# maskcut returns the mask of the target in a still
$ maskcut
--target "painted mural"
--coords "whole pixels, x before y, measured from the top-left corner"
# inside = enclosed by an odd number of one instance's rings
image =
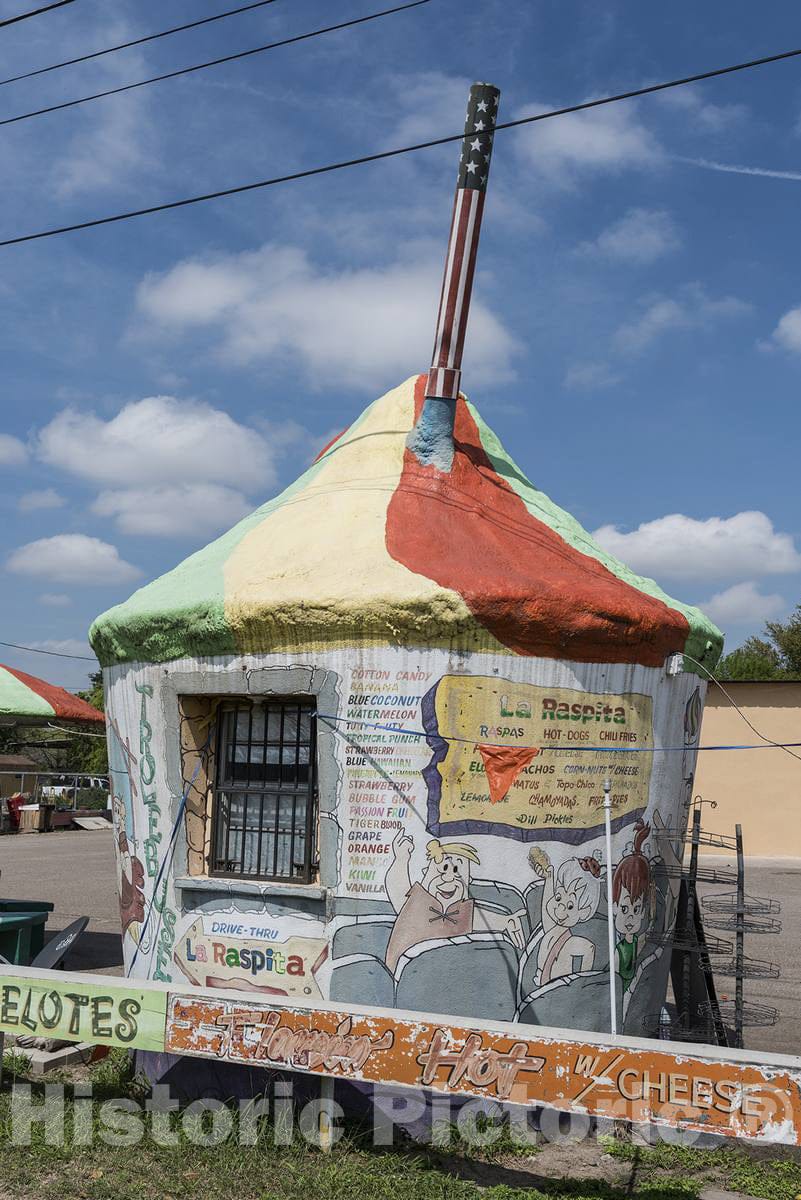
[[[140,959],[149,966],[133,973],[164,982],[171,982],[169,966],[177,919],[175,908],[168,898],[172,891],[170,878],[164,868],[164,850],[171,834],[166,827],[165,800],[169,806],[170,795],[165,787],[163,771],[156,758],[154,741],[162,732],[159,706],[153,704],[154,684],[135,679],[130,689],[122,689],[113,700],[107,696],[107,730],[118,891],[125,963],[129,974]]]
[[[112,797],[112,811],[117,869],[117,885],[123,941],[129,938],[137,944],[145,914],[144,867],[136,852],[137,842],[135,825],[137,788],[135,780],[136,758],[131,750],[129,741],[122,738],[116,720],[108,717],[109,774]]]
[[[221,882],[217,892],[192,892],[179,849],[154,892],[182,795],[175,715],[156,691],[160,668],[111,668],[107,674],[118,756],[127,766],[116,801],[122,841],[140,864],[138,926],[151,908],[145,941],[136,952],[134,974],[292,998],[322,999],[603,1031],[609,1026],[607,881],[611,871],[619,1021],[633,1035],[650,1033],[664,993],[676,905],[687,775],[692,771],[700,689],[697,676],[638,666],[510,661],[495,675],[489,656],[385,648],[375,652],[319,654],[313,668],[299,661],[291,670],[326,678],[329,699],[317,698],[318,756],[328,756],[328,770],[321,773],[320,818],[334,833],[321,841],[320,878],[325,898],[303,903],[303,886],[287,901],[280,884]],[[284,657],[259,656],[248,679],[252,703],[256,679],[268,698],[287,667]],[[204,659],[203,671],[210,695],[221,693],[213,681],[252,669],[241,657]],[[613,779],[614,828],[612,864],[605,862],[601,805],[604,774]],[[445,821],[443,796],[468,792],[469,817]],[[547,738],[561,726],[590,736],[575,743]],[[192,662],[170,666],[171,688],[180,695],[182,673]],[[133,875],[123,852],[122,894]],[[599,738],[604,731],[629,735],[623,742]],[[151,788],[164,797],[155,819]],[[518,828],[522,812],[536,819]],[[140,753],[122,752],[128,739]],[[571,819],[554,823],[554,810]]]

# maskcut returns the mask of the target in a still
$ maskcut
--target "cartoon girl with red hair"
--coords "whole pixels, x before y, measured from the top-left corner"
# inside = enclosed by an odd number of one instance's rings
[[[615,927],[620,939],[616,944],[617,971],[621,978],[624,994],[628,991],[634,977],[640,952],[643,929],[650,915],[651,875],[649,862],[642,852],[642,847],[650,832],[650,826],[639,819],[634,826],[634,850],[623,857],[614,870],[612,885]]]

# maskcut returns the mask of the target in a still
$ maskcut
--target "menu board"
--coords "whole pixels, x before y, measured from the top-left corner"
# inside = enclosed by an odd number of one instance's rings
[[[396,670],[359,668],[352,670],[344,715],[346,723],[345,771],[347,798],[342,890],[348,895],[367,897],[385,895],[384,878],[392,857],[392,843],[398,832],[414,825],[415,809],[425,825],[426,803],[423,771],[431,756],[421,722],[422,701],[436,675],[432,671],[400,669]]]
[[[618,751],[650,751],[653,747],[652,697],[635,693],[613,695],[566,688],[517,683],[496,677],[445,675],[426,693],[422,706],[423,721],[434,755],[424,773],[428,787],[429,827],[436,834],[492,833],[527,840],[555,838],[565,841],[583,841],[603,824],[603,782],[608,777],[612,783],[613,824],[618,828],[648,806],[652,753],[622,753]]]

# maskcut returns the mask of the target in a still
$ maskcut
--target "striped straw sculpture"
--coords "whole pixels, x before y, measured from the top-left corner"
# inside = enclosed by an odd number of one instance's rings
[[[459,395],[462,359],[493,143],[492,129],[497,120],[500,91],[491,84],[475,83],[470,91],[438,317],[432,365],[428,374],[425,405],[415,428],[409,436],[408,445],[421,463],[449,471],[453,455],[453,426],[456,401]]]

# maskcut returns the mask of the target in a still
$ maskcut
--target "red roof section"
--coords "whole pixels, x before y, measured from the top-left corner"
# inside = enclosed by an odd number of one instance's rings
[[[105,724],[104,714],[80,698],[59,687],[4,664],[0,665],[7,671],[53,707],[55,716],[60,719]]]
[[[461,595],[471,612],[497,640],[517,654],[593,662],[616,662],[660,666],[668,654],[684,650],[690,627],[683,614],[614,575],[603,563],[568,544],[556,531],[532,515],[508,483],[497,474],[482,445],[480,434],[465,402],[456,404],[454,464],[448,474],[419,463],[407,447],[401,480],[389,503],[385,545],[395,560]],[[426,377],[421,375],[415,388],[415,415],[417,419],[424,401]]]

